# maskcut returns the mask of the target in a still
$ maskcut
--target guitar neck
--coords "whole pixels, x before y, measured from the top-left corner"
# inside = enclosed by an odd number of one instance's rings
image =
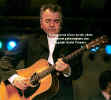
[[[63,56],[63,61],[66,62],[66,63],[74,57],[78,55],[87,48],[85,47],[87,46],[82,46],[84,47],[77,49],[79,50],[74,51],[70,54],[64,57]]]
[[[48,69],[43,71],[39,73],[39,79],[41,79],[45,76],[49,74],[53,71],[55,70],[55,65],[51,66],[53,65],[49,65],[49,68]]]
[[[82,52],[87,49],[87,50],[98,45],[102,45],[101,46],[108,42],[107,36],[102,36],[98,38],[97,38],[94,40],[85,45],[81,48],[78,49],[74,51],[70,54],[62,58],[65,63],[68,63],[70,59],[71,61],[72,57],[74,57],[81,53]],[[49,74],[54,70],[55,70],[55,67],[56,65],[51,66],[53,65],[49,65],[49,67],[45,70],[39,73],[38,74],[38,78],[40,79]]]
[[[108,42],[108,39],[106,35],[104,35],[100,37],[95,39],[95,40],[92,41],[87,44],[81,48],[73,52],[65,57],[63,57],[63,61],[67,63],[68,63],[68,60],[72,59],[72,57],[76,56],[86,49],[89,49],[98,45],[102,45],[101,46]]]

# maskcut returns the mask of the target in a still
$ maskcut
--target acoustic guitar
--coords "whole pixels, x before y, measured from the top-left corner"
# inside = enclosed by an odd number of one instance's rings
[[[0,89],[0,100],[33,100],[33,98],[39,95],[41,95],[45,92],[46,92],[51,88],[52,84],[54,84],[55,84],[55,83],[53,83],[53,79],[54,79],[52,73],[55,69],[55,67],[56,65],[51,66],[48,62],[48,61],[44,59],[41,59],[39,60],[32,65],[27,68],[23,69],[17,70],[17,74],[19,74],[19,75],[28,79],[26,82],[27,82],[27,85],[28,83],[30,87],[29,87],[25,90],[23,91],[17,88],[10,84],[5,84],[5,82],[3,81],[1,82]],[[96,46],[99,45],[104,46],[104,44],[108,42],[107,36],[103,36],[105,35],[102,36],[90,42],[79,49],[78,49],[65,57],[62,58],[64,62],[66,62],[74,56],[78,55],[79,54],[83,51],[91,49],[91,48]],[[55,87],[56,86],[57,86],[56,89],[57,89],[56,92],[59,90],[59,81],[57,80],[55,81],[56,83]]]

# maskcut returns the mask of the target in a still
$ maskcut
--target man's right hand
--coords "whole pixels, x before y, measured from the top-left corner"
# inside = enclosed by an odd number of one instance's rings
[[[29,86],[27,82],[28,79],[20,76],[19,76],[15,78],[13,82],[13,85],[18,88],[22,90],[24,90]]]

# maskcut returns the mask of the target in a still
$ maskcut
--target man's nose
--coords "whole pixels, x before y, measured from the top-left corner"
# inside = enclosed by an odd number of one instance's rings
[[[50,24],[51,27],[54,27],[55,26],[55,22],[53,21],[51,21]]]

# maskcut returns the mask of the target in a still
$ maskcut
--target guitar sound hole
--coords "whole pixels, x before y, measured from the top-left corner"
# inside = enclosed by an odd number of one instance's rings
[[[39,77],[37,73],[35,73],[31,76],[30,80],[30,83],[35,87],[37,87],[39,82]]]

